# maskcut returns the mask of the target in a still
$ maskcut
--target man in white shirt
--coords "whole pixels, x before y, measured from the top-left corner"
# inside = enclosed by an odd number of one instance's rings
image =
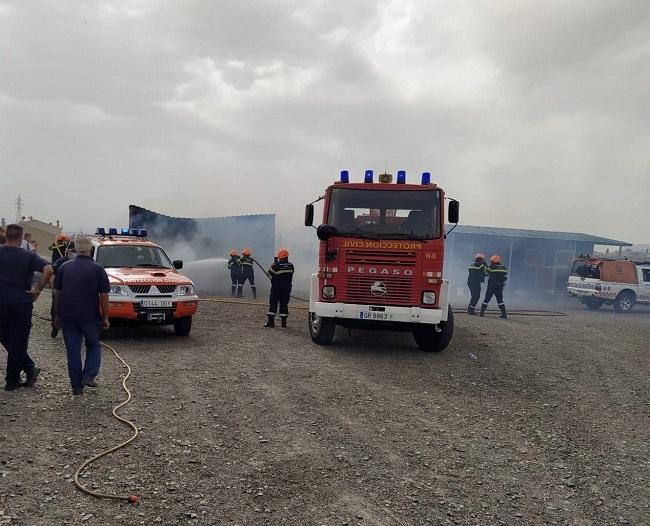
[[[21,242],[21,248],[22,248],[29,251],[33,251],[33,247],[31,243],[31,237],[32,237],[30,233],[25,233]]]

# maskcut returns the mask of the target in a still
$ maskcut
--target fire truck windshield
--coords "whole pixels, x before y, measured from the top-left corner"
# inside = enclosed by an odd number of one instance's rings
[[[99,246],[97,254],[97,263],[106,268],[114,267],[117,268],[132,267],[165,268],[173,268],[172,263],[162,249],[158,247],[137,245],[109,245],[105,246]]]
[[[327,223],[337,229],[339,235],[385,239],[390,238],[427,239],[438,238],[441,234],[440,215],[439,210],[440,190],[380,190],[340,188],[332,188],[327,218]]]

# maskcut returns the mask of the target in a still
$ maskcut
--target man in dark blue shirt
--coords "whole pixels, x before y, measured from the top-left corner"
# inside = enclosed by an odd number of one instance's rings
[[[56,301],[56,326],[62,329],[68,357],[68,370],[73,394],[78,395],[83,394],[84,386],[96,387],[95,378],[99,372],[101,361],[101,345],[99,341],[100,326],[109,329],[108,310],[108,294],[110,290],[110,283],[104,268],[93,261],[91,257],[92,244],[89,239],[80,237],[75,240],[75,246],[77,257],[65,263],[58,269],[54,282]],[[81,354],[81,347],[84,340],[86,348],[86,362],[82,365]]]
[[[52,267],[36,254],[20,248],[23,237],[23,229],[18,224],[7,225],[6,234],[6,244],[0,247],[0,342],[8,352],[5,390],[12,391],[23,385],[31,387],[36,381],[40,371],[27,352],[30,332],[33,304],[49,281],[52,274]],[[31,285],[33,272],[43,272],[40,281],[33,288]],[[24,370],[26,377],[26,383],[21,385],[21,374]]]

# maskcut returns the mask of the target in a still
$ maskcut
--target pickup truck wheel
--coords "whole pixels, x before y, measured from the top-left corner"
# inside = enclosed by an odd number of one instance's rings
[[[415,325],[412,330],[414,338],[420,350],[427,352],[440,352],[446,348],[450,342],[453,334],[454,323],[453,312],[450,305],[448,308],[448,317],[447,321],[440,324],[441,332],[436,332],[434,326],[430,325]]]
[[[604,300],[594,299],[588,299],[583,302],[588,309],[591,310],[598,310],[604,304]]]
[[[636,298],[635,294],[631,291],[621,291],[616,298],[613,304],[614,308],[617,312],[624,313],[630,312],[635,304]]]
[[[322,345],[329,345],[332,341],[334,336],[336,325],[334,318],[324,317],[317,316],[315,313],[309,312],[308,315],[308,320],[310,335],[313,342]]]
[[[175,333],[178,336],[187,336],[190,334],[192,325],[192,319],[191,315],[186,317],[182,317],[174,320],[173,324]]]

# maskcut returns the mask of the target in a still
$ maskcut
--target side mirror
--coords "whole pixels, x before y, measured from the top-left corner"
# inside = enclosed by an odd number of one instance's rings
[[[183,261],[181,260],[175,260],[174,259],[173,264],[174,269],[179,270],[183,268]]]
[[[459,201],[451,200],[448,206],[448,223],[458,224],[459,220]]]
[[[317,229],[317,235],[318,239],[322,241],[326,241],[330,239],[330,238],[338,233],[337,229],[333,226],[326,224],[322,224]]]
[[[313,226],[314,212],[314,205],[312,204],[308,204],[305,208],[305,217],[304,222],[307,227]]]

